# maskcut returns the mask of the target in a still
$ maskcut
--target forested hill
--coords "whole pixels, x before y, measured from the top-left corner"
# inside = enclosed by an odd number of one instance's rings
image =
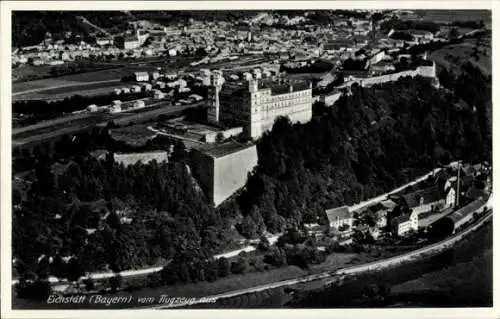
[[[245,188],[237,197],[214,209],[205,197],[197,191],[186,167],[186,153],[182,143],[176,143],[170,163],[138,164],[126,167],[113,161],[111,155],[104,161],[89,156],[91,151],[104,148],[113,151],[123,151],[109,136],[107,129],[80,134],[74,138],[67,136],[54,144],[36,148],[32,151],[13,149],[15,180],[25,179],[26,189],[13,191],[13,255],[19,277],[31,276],[34,272],[41,278],[54,273],[57,277],[78,278],[83,272],[137,268],[170,260],[176,272],[166,271],[175,277],[178,271],[196,271],[202,267],[195,263],[225,248],[232,238],[233,220],[241,214],[245,217],[237,228],[242,235],[253,238],[266,229],[274,233],[288,227],[325,218],[324,208],[349,204],[386,192],[454,158],[472,162],[491,158],[491,78],[486,78],[469,66],[464,66],[464,75],[443,82],[450,90],[436,89],[424,78],[402,79],[395,83],[370,88],[352,87],[352,96],[341,98],[333,108],[325,109],[308,124],[291,125],[287,119],[278,120],[271,131],[258,141],[259,164],[249,179]],[[156,138],[149,149],[168,149],[172,142]],[[75,256],[67,266],[62,260],[62,256]],[[49,265],[49,257],[54,257],[54,262]],[[129,222],[122,222],[122,218],[129,218]]]
[[[284,217],[292,225],[324,218],[324,208],[349,204],[386,192],[441,164],[457,159],[468,161],[489,160],[491,156],[491,130],[487,120],[491,115],[491,79],[483,78],[476,72],[470,82],[471,75],[467,73],[455,80],[455,87],[468,95],[460,94],[465,101],[448,91],[438,90],[423,78],[403,79],[396,83],[370,88],[353,87],[352,97],[344,97],[331,109],[325,110],[325,115],[315,119],[306,125],[292,125],[284,118],[275,123],[272,131],[264,136],[258,143],[259,167],[250,178],[245,191],[238,199],[242,212],[247,214],[243,229],[251,235],[264,222],[269,230],[274,231],[284,224]],[[464,70],[473,72],[468,65]]]

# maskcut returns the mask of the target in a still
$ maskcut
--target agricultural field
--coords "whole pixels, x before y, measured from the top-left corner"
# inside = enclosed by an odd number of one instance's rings
[[[131,70],[123,68],[119,68],[115,69],[112,69],[69,75],[59,77],[19,83],[13,83],[12,88],[12,93],[17,93],[37,89],[48,89],[54,87],[59,87],[73,85],[80,83],[94,82],[101,81],[120,80],[124,76],[130,74]]]
[[[109,82],[101,83],[80,84],[77,82],[68,82],[65,84],[60,84],[65,86],[51,88],[38,91],[15,95],[12,97],[12,101],[29,100],[41,100],[50,101],[61,100],[75,95],[86,96],[98,96],[112,93],[113,89],[123,86],[119,80],[110,80]]]
[[[462,63],[468,60],[482,71],[486,75],[491,75],[492,69],[492,57],[491,38],[488,36],[484,36],[478,39],[466,39],[463,43],[450,45],[438,50],[432,52],[430,58],[436,62],[437,64],[450,70],[459,70]]]
[[[487,10],[423,10],[418,10],[414,12],[425,20],[429,20],[438,23],[450,23],[454,21],[472,21],[483,20],[486,26],[491,26],[492,12]]]
[[[454,253],[454,263],[448,267],[438,271],[425,274],[418,278],[395,285],[391,289],[391,293],[394,303],[393,307],[402,306],[436,306],[436,302],[450,306],[467,305],[475,307],[492,306],[493,276],[492,226],[489,222],[485,227],[457,247]],[[439,298],[424,298],[431,292]]]

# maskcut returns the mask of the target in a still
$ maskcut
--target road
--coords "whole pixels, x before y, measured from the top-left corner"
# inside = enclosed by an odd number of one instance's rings
[[[434,174],[439,172],[442,168],[437,168],[432,171],[426,174],[415,180],[393,190],[389,192],[378,196],[351,206],[349,208],[350,211],[360,210],[359,209],[376,203],[387,199],[387,196],[397,193],[408,187],[419,183],[425,180],[430,176]]]
[[[92,23],[86,18],[82,16],[78,16],[77,19],[78,17],[81,21],[81,22],[86,24],[101,32],[105,34],[109,37],[113,37],[112,36],[109,32],[98,26]]]
[[[380,269],[406,262],[433,252],[444,249],[456,243],[473,231],[477,229],[492,217],[491,211],[479,221],[479,222],[460,233],[442,241],[414,251],[398,256],[366,264],[345,268],[335,271],[329,271],[318,274],[303,276],[298,278],[281,281],[240,290],[236,290],[229,292],[204,297],[205,299],[216,300],[225,298],[229,298],[242,295],[282,287],[289,286],[334,277],[336,277],[324,285],[331,283],[346,275],[351,275],[375,269]],[[162,309],[182,307],[198,303],[195,300],[188,303],[183,303],[164,305],[157,305],[146,308]]]

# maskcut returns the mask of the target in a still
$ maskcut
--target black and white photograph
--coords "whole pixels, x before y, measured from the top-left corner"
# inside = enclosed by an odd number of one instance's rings
[[[331,309],[333,317],[336,310],[382,309],[469,308],[493,309],[493,82],[493,2],[487,2],[478,8],[420,8],[370,5],[337,6],[333,0],[316,8],[313,2],[283,9],[286,3],[255,6],[243,1],[238,8],[209,7],[209,1],[182,8],[180,2],[155,8],[127,7],[111,3],[107,9],[83,4],[63,9],[50,4],[15,9],[2,7],[2,36],[9,35],[8,47],[2,47],[3,70],[2,116],[2,174],[2,305],[8,293],[8,307],[14,311],[157,310],[162,317],[174,310]]]

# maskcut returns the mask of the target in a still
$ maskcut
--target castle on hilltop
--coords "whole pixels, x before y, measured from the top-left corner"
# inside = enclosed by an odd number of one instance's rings
[[[221,71],[213,71],[211,75],[209,96],[208,121],[214,124],[226,124],[243,126],[245,133],[252,138],[259,138],[267,131],[271,129],[276,119],[281,116],[288,117],[292,123],[308,123],[312,117],[312,83],[275,81],[252,79],[248,80],[247,85],[243,83],[234,84],[225,82]]]

